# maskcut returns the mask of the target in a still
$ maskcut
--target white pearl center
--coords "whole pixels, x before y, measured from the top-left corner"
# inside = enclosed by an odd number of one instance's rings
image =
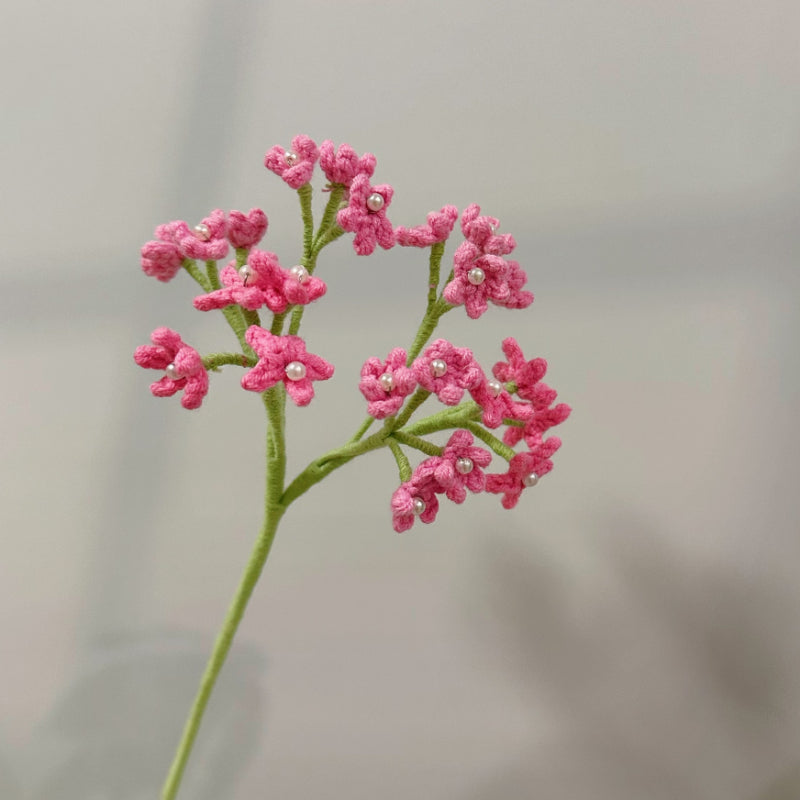
[[[539,477],[535,472],[532,472],[526,476],[523,480],[523,484],[527,487],[533,487],[538,483]]]
[[[306,367],[302,362],[296,361],[291,361],[285,368],[285,372],[288,378],[293,381],[302,380],[306,375]]]
[[[197,237],[202,240],[207,241],[210,237],[211,233],[209,227],[203,223],[200,223],[194,227],[194,232]]]
[[[421,515],[425,511],[426,507],[425,501],[418,497],[413,499],[413,513],[417,515]]]
[[[447,370],[447,364],[441,359],[433,359],[430,364],[430,368],[431,374],[435,377],[441,377],[446,374]]]
[[[245,264],[240,268],[238,272],[245,286],[247,285],[249,279],[252,277],[254,273],[252,269],[249,265]]]
[[[296,153],[292,152],[287,152],[285,156],[285,161],[288,166],[293,166],[299,161],[299,157]]]
[[[484,282],[485,278],[485,273],[480,267],[474,267],[468,271],[467,277],[469,282],[474,285],[479,285]]]
[[[380,383],[382,389],[387,392],[391,392],[394,387],[394,380],[392,374],[387,372],[381,375],[378,379],[379,385]]]
[[[501,383],[497,380],[493,379],[488,381],[487,385],[490,391],[494,397],[498,397],[502,391],[503,387]]]
[[[472,459],[465,457],[459,457],[456,462],[456,469],[460,474],[465,475],[469,473],[473,470],[474,466]]]
[[[174,363],[170,363],[165,369],[166,376],[171,380],[175,381],[180,380],[182,376]]]
[[[307,281],[309,274],[306,268],[302,265],[299,264],[292,267],[289,271],[295,278],[301,284]]]
[[[366,203],[367,206],[370,211],[375,212],[380,211],[383,207],[385,203],[385,198],[379,192],[373,192],[368,197]]]

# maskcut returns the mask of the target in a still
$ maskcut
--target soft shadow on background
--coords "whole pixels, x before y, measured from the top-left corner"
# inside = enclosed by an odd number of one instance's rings
[[[263,477],[260,404],[240,390],[234,370],[213,376],[211,393],[197,414],[151,396],[130,355],[158,324],[176,328],[202,351],[229,345],[222,320],[193,311],[188,280],[160,285],[140,273],[137,250],[160,221],[200,218],[212,208],[264,208],[271,222],[264,246],[294,264],[300,243],[296,197],[261,166],[265,150],[301,131],[377,153],[376,181],[394,185],[391,221],[412,226],[445,203],[478,203],[514,234],[537,301],[527,313],[493,310],[477,323],[454,311],[441,331],[491,367],[507,334],[550,362],[549,381],[574,408],[555,470],[510,513],[486,495],[443,509],[436,523],[397,537],[391,530],[387,503],[398,479],[391,459],[372,454],[335,474],[288,514],[209,711],[183,786],[186,798],[442,798],[786,800],[800,796],[800,662],[797,467],[800,112],[796,39],[800,13],[795,2],[591,3],[362,2],[144,2],[122,8],[86,1],[65,7],[18,6],[4,23],[4,108],[0,336],[6,399],[1,416],[0,798],[127,800],[156,796],[215,635],[258,528]],[[290,409],[291,471],[348,436],[364,416],[357,381],[362,360],[408,343],[424,303],[425,259],[400,249],[360,260],[344,237],[320,262],[330,291],[307,315],[308,345],[338,370],[308,409]]]

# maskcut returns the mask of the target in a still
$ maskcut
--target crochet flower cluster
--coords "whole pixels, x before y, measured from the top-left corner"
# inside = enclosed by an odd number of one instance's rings
[[[395,531],[409,530],[416,518],[429,523],[437,516],[440,494],[460,505],[468,495],[486,491],[502,495],[502,506],[512,509],[525,488],[536,484],[553,466],[552,457],[562,442],[546,432],[569,417],[570,409],[543,380],[548,366],[543,358],[526,360],[515,338],[506,338],[501,345],[506,359],[485,372],[469,349],[432,335],[443,315],[462,305],[470,319],[480,318],[492,306],[521,310],[533,302],[525,271],[510,256],[517,246],[512,235],[498,232],[499,222],[472,203],[461,211],[451,204],[429,213],[422,224],[394,226],[388,215],[395,191],[389,183],[372,183],[378,161],[371,153],[358,154],[351,146],[326,140],[319,146],[308,136],[298,135],[287,149],[276,144],[264,156],[264,165],[299,195],[303,225],[303,245],[290,262],[258,247],[268,231],[268,216],[258,207],[246,212],[216,209],[194,226],[179,220],[157,226],[154,239],[142,246],[141,263],[144,273],[166,283],[185,270],[203,290],[192,301],[198,311],[221,311],[238,339],[241,351],[201,355],[170,328],[160,328],[152,333],[152,344],[138,347],[133,357],[139,366],[164,372],[150,387],[156,397],[181,394],[184,408],[198,409],[209,390],[209,374],[229,365],[245,369],[240,386],[265,397],[271,427],[285,425],[282,409],[286,396],[298,406],[307,406],[315,396],[315,382],[330,380],[335,366],[309,350],[299,332],[306,308],[326,294],[327,284],[315,274],[322,250],[346,234],[352,234],[352,248],[359,257],[398,245],[428,253],[427,279],[419,279],[428,301],[425,315],[410,348],[394,347],[384,359],[371,355],[361,367],[359,388],[367,403],[368,420],[346,444],[315,461],[281,490],[280,502],[288,504],[336,467],[369,450],[387,448],[397,464],[401,483],[390,500]],[[318,164],[324,176],[327,205],[315,226],[312,181]],[[457,237],[446,278],[440,278],[445,249],[455,230]],[[445,407],[426,417],[415,416],[432,396]],[[440,447],[427,437],[450,430],[448,441]],[[416,450],[427,456],[413,469],[407,454]],[[485,472],[495,457],[507,464],[501,471]],[[285,442],[282,430],[271,430],[271,442]],[[367,435],[376,420],[383,426]]]

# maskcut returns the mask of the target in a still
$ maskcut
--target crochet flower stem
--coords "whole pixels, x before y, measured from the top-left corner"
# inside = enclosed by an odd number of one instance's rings
[[[412,473],[412,468],[408,459],[402,451],[398,443],[393,437],[387,438],[387,443],[395,459],[398,466],[400,481],[403,483],[411,479]]]
[[[342,198],[346,189],[345,184],[332,184],[329,197],[320,224],[319,229],[313,241],[312,248],[317,251],[321,249],[319,245],[322,238],[331,229],[336,227],[335,222],[337,213],[340,208]]]
[[[288,505],[281,503],[286,463],[284,433],[285,389],[280,383],[262,394],[268,418],[266,494],[264,522],[237,590],[216,640],[204,673],[177,750],[162,791],[162,800],[173,800],[177,793],[190,754],[212,691],[229,652],[235,635],[268,556],[280,521]]]

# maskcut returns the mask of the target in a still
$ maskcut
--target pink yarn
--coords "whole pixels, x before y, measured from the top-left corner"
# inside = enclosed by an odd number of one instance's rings
[[[141,267],[146,274],[163,282],[167,282],[173,279],[182,266],[183,258],[175,243],[162,241],[148,241],[141,249]]]
[[[324,295],[327,289],[326,284],[320,279],[309,275],[301,282],[292,272],[281,267],[274,253],[253,249],[248,255],[247,263],[251,271],[246,283],[233,261],[220,272],[220,279],[225,287],[197,297],[192,302],[198,310],[207,311],[237,304],[248,310],[257,310],[266,305],[274,313],[283,313],[289,305],[305,305]]]
[[[479,249],[467,240],[459,246],[454,255],[454,278],[446,286],[443,293],[444,299],[452,305],[465,305],[468,316],[473,319],[480,317],[488,308],[488,299],[501,306],[510,299],[511,292],[507,280],[508,270],[507,263],[502,257],[491,255],[480,255]],[[472,269],[480,269],[483,273],[483,279],[477,285],[470,280]]]
[[[184,343],[178,333],[166,327],[161,327],[153,331],[151,335],[152,345],[145,345],[137,347],[134,354],[134,360],[141,367],[163,370],[170,366],[174,368],[175,379],[165,376],[151,385],[150,389],[153,395],[159,397],[169,397],[183,389],[181,403],[184,408],[195,409],[199,407],[208,391],[209,382],[208,375],[198,352]]]
[[[457,405],[462,398],[465,390],[473,389],[486,379],[469,348],[459,348],[444,339],[436,339],[411,366],[418,382],[423,388],[436,394],[445,405]],[[436,360],[440,360],[447,366],[444,375],[436,376],[432,370],[432,363]]]
[[[218,260],[224,258],[228,251],[229,247],[226,237],[226,224],[225,213],[219,209],[215,209],[194,228],[190,229],[185,221],[174,221],[157,227],[156,234],[159,239],[174,242],[183,257],[198,260]],[[206,232],[201,232],[204,225]]]
[[[491,453],[483,448],[473,446],[474,439],[472,434],[465,430],[456,430],[451,436],[444,448],[441,456],[434,465],[434,476],[440,485],[445,488],[447,497],[458,505],[465,501],[467,488],[475,494],[484,490],[486,477],[481,468],[488,466],[492,459]],[[463,473],[458,469],[459,459],[469,459],[473,466],[469,472]]]
[[[466,239],[479,248],[482,253],[501,256],[511,253],[516,245],[514,238],[509,234],[496,235],[495,231],[499,225],[499,219],[492,217],[480,216],[480,207],[476,204],[471,204],[462,212],[461,225],[462,233]]]
[[[517,262],[513,260],[507,260],[506,263],[508,267],[507,281],[510,292],[508,299],[503,302],[498,304],[510,309],[522,309],[530,306],[534,299],[533,293],[522,288],[527,282],[527,275]]]
[[[266,233],[268,226],[268,219],[262,209],[254,208],[246,215],[242,212],[235,210],[230,211],[228,216],[227,237],[231,245],[236,248],[250,248],[259,242]]]
[[[393,527],[396,532],[401,533],[411,528],[417,516],[426,524],[434,521],[439,509],[439,503],[435,493],[443,491],[433,475],[433,468],[428,459],[417,468],[409,481],[401,485],[393,494],[391,500],[391,506],[393,517]],[[424,509],[418,516],[415,512],[414,502],[417,498],[425,504]]]
[[[359,389],[368,401],[368,413],[378,420],[397,413],[406,397],[414,391],[417,382],[412,370],[406,366],[407,353],[403,348],[393,348],[384,363],[377,357],[370,357],[362,367]],[[387,391],[380,382],[382,375],[390,375],[392,379],[391,388]]]
[[[393,190],[390,185],[384,184],[372,186],[368,175],[362,173],[355,176],[350,187],[349,205],[338,212],[337,221],[342,229],[356,234],[353,243],[355,252],[360,255],[370,255],[378,244],[385,249],[390,249],[395,243],[395,236],[391,223],[385,215],[393,196]],[[367,204],[369,197],[373,194],[379,194],[383,199],[382,207],[376,211],[371,210]]]
[[[500,426],[504,419],[527,420],[533,415],[534,411],[530,404],[515,401],[503,386],[497,396],[492,390],[487,381],[483,381],[470,391],[472,398],[482,409],[483,413],[482,418],[483,424],[490,428],[496,428]]]
[[[312,381],[329,379],[334,373],[334,366],[319,356],[307,352],[304,340],[300,337],[291,335],[277,336],[258,326],[252,326],[246,331],[245,338],[259,357],[258,363],[242,377],[241,384],[243,388],[250,391],[263,392],[283,381],[288,394],[298,406],[308,405],[314,396]],[[295,380],[291,379],[285,369],[296,362],[305,368],[305,375]]]
[[[526,360],[519,344],[513,337],[507,337],[501,344],[502,351],[506,357],[507,362],[497,362],[492,369],[495,378],[504,383],[513,382],[516,386],[516,393],[522,398],[530,401],[534,400],[541,388],[540,382],[546,373],[547,367],[547,361],[543,358],[535,358],[531,360]],[[556,395],[554,391],[552,397],[547,405],[554,399]]]
[[[319,156],[319,151],[315,143],[310,137],[301,134],[292,138],[292,151],[288,152],[282,147],[278,145],[273,146],[265,155],[264,166],[281,177],[292,188],[296,190],[310,181],[315,164]],[[291,163],[292,156],[297,156],[296,162]]]
[[[340,184],[349,187],[355,177],[360,174],[372,177],[376,164],[376,157],[371,153],[366,153],[361,157],[347,144],[341,144],[337,152],[334,148],[334,143],[330,140],[324,140],[320,146],[319,151],[319,157],[320,165],[329,182],[333,184]]]
[[[427,224],[409,228],[402,226],[398,227],[395,232],[397,244],[404,246],[427,247],[435,243],[446,241],[453,229],[455,222],[458,217],[458,211],[456,207],[451,205],[446,205],[438,212],[430,212],[427,216]]]
[[[551,471],[553,467],[553,463],[550,457],[561,447],[561,440],[553,436],[536,444],[530,451],[519,453],[510,460],[508,472],[501,474],[492,474],[487,476],[486,483],[486,492],[504,494],[501,502],[504,508],[511,509],[516,505],[523,490],[527,488],[526,479],[533,475],[539,478]]]

